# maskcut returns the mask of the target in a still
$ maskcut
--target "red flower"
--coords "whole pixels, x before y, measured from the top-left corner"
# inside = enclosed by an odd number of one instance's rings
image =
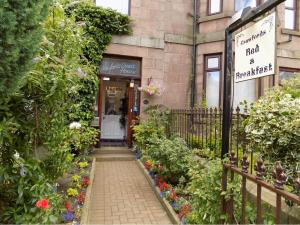
[[[82,181],[82,185],[81,183],[82,187],[88,187],[86,186],[90,185],[90,179],[88,177],[84,177]]]
[[[189,204],[186,204],[182,205],[179,215],[180,220],[181,219],[186,216],[189,212],[191,207],[190,206]]]
[[[159,187],[160,191],[165,191],[170,189],[170,186],[165,182],[161,183],[160,182]]]
[[[71,205],[68,201],[64,201],[64,205],[67,211],[72,211]]]
[[[43,209],[48,209],[49,207],[49,201],[46,199],[40,199],[42,200],[38,200],[36,203],[36,207]]]
[[[149,160],[148,159],[145,163],[145,166],[147,170],[150,170],[153,165],[153,163]]]
[[[170,196],[171,200],[176,201],[178,198],[175,190],[173,189],[172,188]]]
[[[85,200],[85,192],[83,192],[79,193],[79,195],[77,197],[78,202],[81,204],[83,204]]]
[[[163,183],[163,179],[160,177],[158,177],[155,181],[156,185],[158,186],[162,185],[160,184]]]

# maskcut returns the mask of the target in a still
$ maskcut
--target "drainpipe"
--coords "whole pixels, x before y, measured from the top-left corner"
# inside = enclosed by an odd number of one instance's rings
[[[192,109],[195,105],[195,101],[196,85],[196,69],[197,51],[197,45],[196,41],[197,35],[196,37],[197,21],[198,18],[197,13],[197,9],[198,3],[197,5],[198,0],[193,0],[193,36],[192,55],[192,68],[191,87],[191,93],[190,106]]]

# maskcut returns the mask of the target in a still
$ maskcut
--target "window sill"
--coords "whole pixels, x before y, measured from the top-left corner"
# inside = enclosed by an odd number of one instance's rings
[[[231,18],[234,14],[234,12],[232,11],[228,11],[226,12],[210,15],[201,15],[199,19],[198,18],[198,23],[201,23],[209,21],[221,19],[226,18]]]
[[[283,28],[281,30],[282,35],[283,34],[284,34],[296,36],[300,36],[300,31],[296,30],[289,29]]]

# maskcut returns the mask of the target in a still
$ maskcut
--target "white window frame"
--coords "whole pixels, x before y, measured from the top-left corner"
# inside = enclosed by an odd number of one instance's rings
[[[222,82],[221,77],[222,79],[222,54],[220,53],[215,53],[217,54],[213,54],[205,55],[204,58],[204,90],[206,103],[208,107],[220,107],[221,101],[220,102],[221,96]],[[213,72],[219,72],[219,82],[218,91],[219,89],[218,98],[218,104],[216,105],[212,105],[208,104],[209,100],[208,102],[207,89],[208,89],[207,84],[207,74]],[[208,67],[208,60],[212,58],[218,58],[218,65],[215,67]]]
[[[286,29],[296,30],[297,28],[297,21],[298,11],[297,6],[298,8],[297,0],[293,0],[294,5],[293,6],[293,7],[286,6],[286,3],[285,5],[285,9],[284,7],[285,11],[285,23],[284,25]],[[289,18],[287,18],[287,14],[286,12],[288,11],[292,11],[294,12],[293,23],[294,26],[292,27],[287,27],[287,22],[286,24],[287,19],[291,19]]]
[[[131,0],[118,0],[121,1],[127,1],[127,9],[126,11],[122,10],[119,8],[114,7],[111,5],[110,5],[106,3],[110,3],[112,2],[117,0],[114,0],[94,0],[94,2],[96,5],[97,6],[106,8],[110,8],[124,14],[129,15],[130,15],[131,9]],[[101,1],[103,2],[104,1],[105,3],[106,4],[101,3]]]
[[[219,2],[219,10],[215,12],[210,11],[212,10],[212,1],[214,0],[207,0],[207,15],[212,15],[222,13],[223,9],[223,0],[218,0]]]

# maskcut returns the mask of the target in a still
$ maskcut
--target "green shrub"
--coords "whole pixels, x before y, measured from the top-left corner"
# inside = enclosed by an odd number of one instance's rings
[[[1,26],[0,27],[1,38],[0,45],[0,103],[1,107],[6,99],[2,96],[9,96],[14,91],[18,89],[20,79],[29,71],[33,64],[32,60],[37,52],[38,52],[39,44],[41,40],[43,32],[41,24],[47,15],[48,10],[48,6],[51,1],[47,0],[34,1],[30,0],[15,1],[5,0],[1,0],[0,15]]]
[[[55,186],[51,185],[51,180],[48,180],[40,167],[40,162],[33,159],[24,160],[21,156],[13,160],[10,167],[0,168],[0,185],[1,191],[0,195],[1,199],[6,201],[7,207],[4,213],[0,217],[1,222],[17,224],[35,224],[39,223],[48,224],[60,223],[60,216],[63,206],[63,201],[62,196],[57,193],[55,189]],[[41,199],[47,199],[49,202],[49,210],[43,210],[36,207],[36,202]]]
[[[222,180],[222,167],[221,160],[216,160],[208,161],[207,165],[202,165],[196,160],[192,160],[190,163],[189,174],[190,178],[190,182],[188,185],[188,190],[191,196],[192,211],[189,215],[187,219],[189,224],[219,224],[222,219],[226,221],[226,217],[221,213],[222,188],[221,184]],[[239,191],[239,185],[236,185],[235,192]]]
[[[89,127],[90,123],[93,118],[95,98],[98,86],[97,69],[102,58],[102,54],[111,39],[112,34],[125,34],[129,28],[129,17],[111,10],[101,9],[95,6],[83,4],[80,10],[80,19],[87,23],[83,26],[71,16],[66,16],[63,5],[64,0],[55,0],[51,6],[46,21],[42,21],[46,14],[48,1],[40,1],[36,2],[24,0],[12,3],[6,0],[0,10],[0,17],[7,21],[6,26],[0,27],[1,35],[4,34],[3,45],[0,45],[0,73],[1,77],[0,86],[0,181],[0,221],[11,223],[43,223],[52,224],[61,222],[58,218],[61,212],[61,196],[53,191],[52,187],[56,180],[70,168],[73,158],[71,147],[78,152],[85,152],[88,147],[95,143],[97,131]],[[24,158],[24,167],[28,173],[24,176],[20,176],[18,168],[13,167],[15,150]],[[35,206],[36,199],[48,198],[52,207],[47,212],[37,210]],[[82,123],[82,129],[70,131],[69,124],[74,121]],[[96,53],[89,46],[89,42],[92,38],[92,45],[98,49]],[[19,87],[21,88],[14,88],[8,93],[6,88]],[[20,84],[18,77],[23,77]],[[110,26],[106,23],[110,21]]]
[[[282,161],[291,181],[300,167],[300,100],[299,96],[300,78],[299,74],[295,79],[288,81],[284,86],[273,89],[255,103],[250,111],[249,117],[245,120],[245,131],[250,142],[254,149],[262,154],[265,158],[267,160],[271,162]]]
[[[150,138],[151,145],[149,144],[146,148],[142,150],[142,154],[145,158],[154,160],[154,161],[163,165],[164,170],[162,175],[171,183],[176,185],[181,177],[187,177],[188,165],[189,155],[190,157],[191,153],[186,145],[185,141],[182,139],[177,137],[169,139],[165,137],[161,137],[159,138]]]
[[[146,118],[142,120],[140,120],[138,125],[133,126],[134,134],[134,138],[136,146],[141,150],[147,148],[147,146],[152,145],[154,140],[154,143],[158,137],[158,139],[159,139],[165,136],[166,136],[166,130],[168,123],[169,119],[168,114],[169,116],[169,111],[166,109],[160,106],[153,106],[149,107],[145,110]]]

